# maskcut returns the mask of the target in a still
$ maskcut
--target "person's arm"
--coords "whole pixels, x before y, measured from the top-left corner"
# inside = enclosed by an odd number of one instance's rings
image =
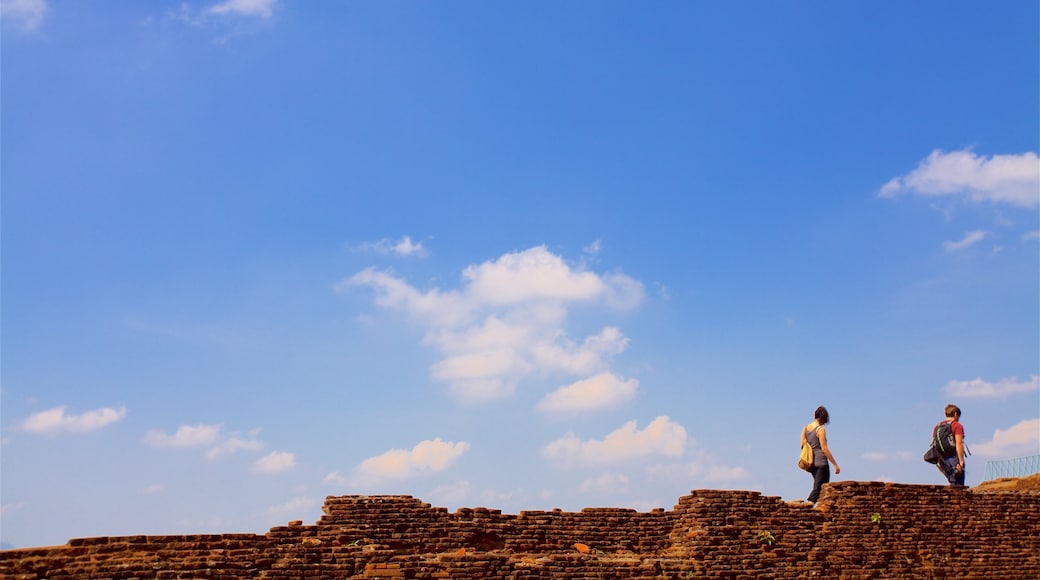
[[[964,449],[963,435],[959,434],[955,434],[956,449],[958,458],[958,471],[963,471],[965,466],[964,459],[965,454]]]
[[[806,438],[806,430],[803,426],[803,428],[801,432],[800,443],[799,448],[803,447],[806,443],[807,439]]]
[[[834,465],[835,470],[835,474],[840,474],[840,468],[829,449],[826,436],[826,430],[824,427],[820,427],[817,433],[820,441],[821,449],[830,462]]]

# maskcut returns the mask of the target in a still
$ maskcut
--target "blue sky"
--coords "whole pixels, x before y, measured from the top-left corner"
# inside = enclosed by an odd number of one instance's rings
[[[807,496],[811,478],[797,469],[798,433],[819,404],[830,409],[829,439],[845,480],[942,483],[936,470],[919,459],[946,402],[962,406],[969,447],[968,484],[981,482],[986,461],[1040,454],[1039,12],[1037,2],[551,2],[290,2],[283,0],[140,2],[4,0],[2,35],[2,541],[13,546],[48,545],[92,535],[262,531],[295,519],[314,522],[326,495],[403,492],[448,509],[485,506],[505,511],[598,506],[669,509],[693,488],[749,489],[791,500]]]

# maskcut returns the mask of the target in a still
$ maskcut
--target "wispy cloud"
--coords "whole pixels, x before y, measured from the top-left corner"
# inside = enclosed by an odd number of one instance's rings
[[[123,326],[131,331],[161,338],[202,345],[208,347],[231,350],[241,350],[249,348],[255,342],[255,337],[243,331],[218,323],[192,323],[163,321],[137,316],[128,316],[123,319]]]
[[[545,412],[570,412],[591,410],[618,406],[634,398],[638,391],[639,381],[635,379],[626,379],[613,373],[603,372],[588,378],[577,381],[546,395],[537,405],[537,410]]]
[[[217,441],[221,427],[217,425],[197,424],[199,425],[182,425],[172,434],[167,434],[159,430],[152,430],[145,434],[145,442],[153,447],[168,448],[179,448],[208,445],[212,444]]]
[[[119,421],[125,417],[127,412],[125,406],[117,408],[103,408],[82,413],[77,415],[66,412],[67,407],[61,406],[36,413],[23,420],[19,426],[20,430],[33,433],[44,434],[52,434],[64,432],[87,432],[97,430]]]
[[[681,482],[685,484],[692,482],[707,486],[730,485],[735,482],[745,481],[750,477],[748,471],[743,467],[724,464],[710,452],[704,449],[695,447],[688,455],[692,455],[691,460],[679,462],[655,464],[647,469],[647,475],[655,481],[668,481]]]
[[[3,0],[0,4],[0,16],[4,22],[10,22],[27,31],[37,30],[51,10],[46,0]]]
[[[25,508],[27,504],[23,502],[14,502],[12,503],[7,503],[0,505],[0,516],[7,516],[12,514]]]
[[[365,487],[387,480],[402,480],[426,473],[440,472],[448,468],[460,457],[470,449],[469,442],[459,442],[443,441],[439,438],[419,442],[411,450],[393,449],[365,460],[356,468],[350,480],[355,485]]]
[[[276,473],[293,470],[295,466],[295,454],[287,452],[272,451],[272,452],[256,460],[253,465],[253,471],[266,474]]]
[[[252,16],[266,18],[271,18],[277,0],[227,0],[212,6],[206,10],[207,13],[221,15],[229,15]]]
[[[465,268],[462,274],[464,285],[460,290],[419,290],[394,275],[368,268],[337,284],[338,292],[360,285],[373,288],[377,305],[405,312],[428,330],[423,342],[439,350],[443,358],[432,366],[431,375],[435,380],[449,383],[453,394],[463,402],[472,403],[511,395],[520,381],[532,375],[559,373],[577,377],[593,375],[608,370],[612,358],[627,348],[628,340],[616,327],[606,326],[599,332],[577,342],[566,335],[566,320],[569,307],[575,304],[597,304],[616,309],[629,309],[639,305],[643,296],[643,284],[621,273],[600,274],[569,265],[542,245]]]
[[[993,437],[990,441],[970,446],[972,452],[982,456],[1011,458],[1040,453],[1040,418],[1022,421],[1005,430],[999,429],[995,430]]]
[[[165,490],[165,486],[161,484],[151,484],[141,489],[141,494],[146,495],[155,495]]]
[[[543,448],[543,456],[553,461],[563,463],[608,463],[655,455],[678,456],[683,455],[687,442],[687,432],[683,426],[670,420],[667,416],[659,416],[649,423],[645,429],[639,430],[635,421],[628,422],[609,434],[601,440],[594,439],[583,441],[571,433],[550,443]]]
[[[231,435],[221,441],[215,446],[208,450],[206,455],[208,459],[215,459],[221,456],[237,453],[239,451],[247,451],[258,452],[263,450],[265,446],[263,442],[252,436],[244,437],[237,435]]]
[[[979,377],[969,381],[949,381],[943,391],[949,396],[971,398],[1004,398],[1014,394],[1022,393],[1040,390],[1040,375],[1031,375],[1029,379],[1020,382],[1017,377],[1005,378],[995,382],[988,382]]]
[[[206,453],[206,457],[212,460],[241,451],[248,451],[257,452],[262,451],[265,445],[256,436],[259,430],[255,429],[244,435],[238,432],[224,433],[223,426],[216,424],[198,424],[194,425],[181,425],[173,434],[168,434],[160,430],[149,430],[145,436],[145,443],[151,446],[161,448],[181,448],[210,446]]]
[[[330,485],[341,486],[346,485],[350,482],[347,477],[342,475],[334,471],[327,474],[323,479],[323,484]]]
[[[428,255],[428,250],[423,246],[422,242],[415,242],[407,235],[397,240],[386,238],[373,242],[362,244],[358,249],[362,251],[372,251],[380,254],[393,255],[405,257],[424,257]]]
[[[223,45],[236,37],[264,29],[273,23],[277,0],[228,0],[202,7],[186,2],[182,2],[164,12],[163,21],[178,22],[198,29],[217,33],[212,42]]]
[[[976,230],[967,233],[963,238],[957,241],[947,241],[943,243],[944,249],[948,252],[953,252],[965,249],[985,239],[990,234],[983,230]]]
[[[266,511],[271,514],[295,514],[301,512],[307,511],[318,505],[318,500],[312,497],[300,496],[291,499],[283,504],[269,506]]]
[[[429,492],[430,498],[442,503],[457,504],[465,500],[470,494],[472,487],[471,483],[467,480],[459,480],[451,483],[438,486]]]
[[[894,451],[890,452],[880,451],[874,451],[870,452],[866,452],[861,455],[862,459],[869,461],[883,462],[896,461],[909,461],[914,459],[914,454],[908,451]]]
[[[1035,152],[1006,155],[980,156],[969,150],[946,152],[935,150],[907,175],[893,178],[880,189],[879,197],[890,198],[904,193],[931,197],[944,196],[959,196],[973,202],[987,202],[995,204],[1005,204],[1026,208],[1034,207],[1040,204],[1040,163]]]
[[[630,478],[626,474],[607,472],[592,478],[587,479],[581,482],[578,487],[578,491],[584,494],[589,493],[603,495],[610,495],[626,493],[629,491]]]

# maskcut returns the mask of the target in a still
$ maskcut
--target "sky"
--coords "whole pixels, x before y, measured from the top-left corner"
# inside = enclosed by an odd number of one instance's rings
[[[317,521],[326,495],[407,494],[442,508],[485,507],[504,511],[621,507],[670,509],[693,489],[752,490],[790,500],[806,498],[812,478],[796,467],[800,431],[821,404],[829,409],[828,441],[841,471],[831,481],[945,482],[921,457],[947,402],[961,406],[968,445],[967,484],[984,481],[987,462],[1040,455],[1040,6],[1032,0],[882,2],[453,2],[235,0],[121,1],[3,0],[0,48],[0,185],[2,189],[2,372],[0,384],[0,540],[6,546],[60,545],[72,538],[109,535],[262,532],[292,520]]]

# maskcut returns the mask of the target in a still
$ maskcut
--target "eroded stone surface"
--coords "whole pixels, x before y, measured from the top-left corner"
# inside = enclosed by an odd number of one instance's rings
[[[967,488],[843,481],[826,485],[816,508],[746,491],[694,490],[671,509],[645,512],[616,508],[586,508],[580,512],[526,511],[513,515],[486,508],[463,508],[451,513],[410,496],[331,496],[326,499],[322,516],[313,526],[294,521],[264,533],[76,538],[61,546],[0,551],[0,577],[15,579],[132,578],[143,579],[207,578],[220,579],[436,579],[491,580],[615,578],[620,579],[699,578],[877,578],[1040,579],[1040,485],[1024,482]]]

